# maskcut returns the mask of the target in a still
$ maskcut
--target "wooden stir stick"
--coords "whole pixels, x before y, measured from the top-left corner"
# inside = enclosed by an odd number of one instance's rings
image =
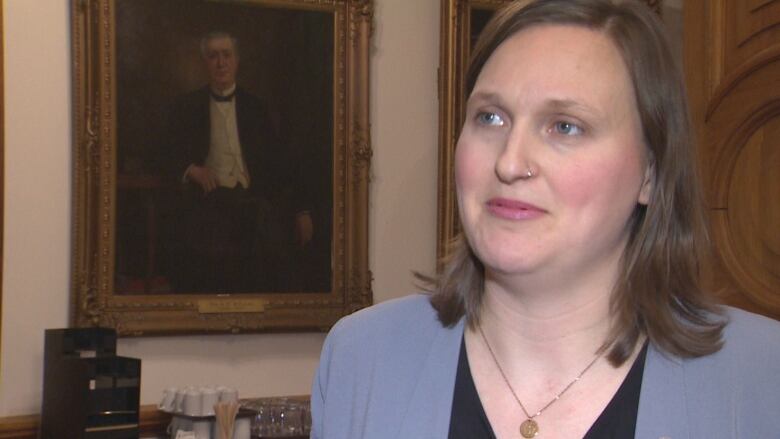
[[[218,439],[232,439],[236,415],[239,409],[239,404],[236,402],[221,402],[214,405],[217,424]]]

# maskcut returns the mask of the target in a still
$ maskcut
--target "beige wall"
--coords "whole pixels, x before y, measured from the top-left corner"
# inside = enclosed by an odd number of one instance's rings
[[[39,412],[41,393],[43,329],[67,326],[69,301],[71,178],[70,49],[68,0],[4,0],[6,115],[5,245],[3,258],[2,357],[0,368],[0,416]],[[380,302],[412,291],[411,269],[433,270],[435,247],[437,110],[436,89],[436,68],[438,64],[438,0],[376,0],[375,30],[371,64],[371,113],[374,154],[370,211],[370,264],[373,272],[375,299]],[[164,387],[175,385],[219,383],[238,387],[243,396],[255,396],[308,393],[324,335],[317,334],[256,335],[125,339],[120,342],[119,353],[143,359],[142,404],[155,403]]]

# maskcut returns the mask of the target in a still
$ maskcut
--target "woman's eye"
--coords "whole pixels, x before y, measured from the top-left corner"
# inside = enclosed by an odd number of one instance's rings
[[[583,129],[579,126],[573,123],[564,121],[559,121],[554,124],[553,128],[555,133],[567,136],[572,136],[579,135],[583,134]]]
[[[498,114],[490,112],[480,112],[477,116],[478,122],[483,125],[494,126],[504,126],[504,121]]]

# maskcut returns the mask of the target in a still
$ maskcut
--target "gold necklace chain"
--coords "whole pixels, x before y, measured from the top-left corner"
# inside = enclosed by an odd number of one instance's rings
[[[481,324],[479,324],[478,329],[483,340],[499,372],[510,391],[523,412],[527,419],[521,424],[519,430],[522,436],[527,439],[535,437],[539,431],[538,423],[534,419],[553,404],[577,382],[581,379],[581,378],[596,362],[602,356],[600,351],[589,364],[562,390],[551,400],[534,414],[530,415],[520,400],[510,383],[490,345],[483,331]]]

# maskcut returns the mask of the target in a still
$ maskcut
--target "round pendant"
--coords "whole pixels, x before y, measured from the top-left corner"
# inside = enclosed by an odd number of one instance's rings
[[[538,425],[533,419],[528,419],[520,425],[519,431],[524,438],[528,439],[532,438],[536,436],[539,430]]]

